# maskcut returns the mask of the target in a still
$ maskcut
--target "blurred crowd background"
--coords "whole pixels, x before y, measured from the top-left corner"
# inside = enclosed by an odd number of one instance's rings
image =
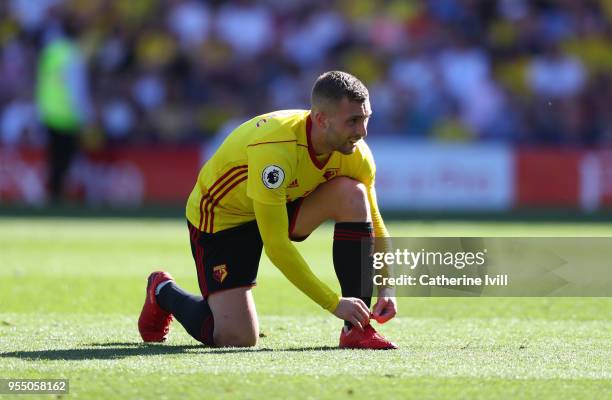
[[[540,145],[570,147],[597,147],[612,143],[612,0],[463,0],[395,1],[343,0],[335,1],[311,0],[221,1],[173,0],[5,0],[0,1],[0,143],[8,146],[43,147],[47,138],[38,117],[37,94],[41,57],[46,47],[63,35],[76,43],[83,69],[75,74],[81,115],[89,147],[99,148],[119,144],[150,143],[179,144],[201,142],[230,129],[252,116],[277,109],[308,108],[311,83],[322,71],[339,68],[358,76],[370,89],[374,114],[370,127],[371,135],[394,135],[423,140],[449,142],[498,141],[519,145]]]

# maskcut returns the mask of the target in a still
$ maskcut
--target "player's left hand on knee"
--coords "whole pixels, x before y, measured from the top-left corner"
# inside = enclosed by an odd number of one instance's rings
[[[371,317],[381,324],[385,323],[391,319],[396,315],[397,311],[397,303],[395,297],[386,295],[388,293],[380,292],[376,303],[373,308],[373,311]]]

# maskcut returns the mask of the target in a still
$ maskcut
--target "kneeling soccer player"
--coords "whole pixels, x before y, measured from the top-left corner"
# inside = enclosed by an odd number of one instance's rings
[[[195,339],[205,344],[219,346],[255,346],[260,330],[251,288],[255,283],[262,249],[289,280],[310,298],[345,322],[340,337],[340,348],[391,349],[398,347],[377,333],[369,323],[370,315],[379,320],[391,319],[396,313],[396,300],[387,289],[381,289],[372,315],[369,310],[372,293],[371,267],[366,277],[369,287],[362,288],[361,249],[362,239],[373,241],[373,237],[388,237],[387,231],[378,210],[374,186],[375,169],[372,155],[364,140],[371,111],[368,90],[357,78],[344,72],[332,71],[319,76],[312,89],[312,110],[286,110],[255,117],[234,130],[200,171],[197,182],[188,200],[186,212],[193,256],[195,261],[201,297],[188,294],[178,286],[168,272],[153,272],[148,279],[146,299],[138,323],[140,334],[145,342],[165,341],[173,315]],[[317,278],[291,242],[305,240],[323,221],[334,219],[333,263],[343,293],[341,298]]]

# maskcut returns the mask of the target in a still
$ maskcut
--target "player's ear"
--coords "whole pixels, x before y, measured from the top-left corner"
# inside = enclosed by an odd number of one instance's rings
[[[320,111],[313,111],[313,122],[320,128],[327,129],[329,123],[327,115],[324,112]]]

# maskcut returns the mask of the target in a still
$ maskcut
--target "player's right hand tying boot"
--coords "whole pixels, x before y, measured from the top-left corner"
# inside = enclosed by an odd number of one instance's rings
[[[334,312],[337,317],[347,322],[341,331],[339,343],[339,348],[384,350],[385,349],[397,349],[398,346],[381,335],[370,325],[370,311],[364,302],[358,298],[345,297],[340,299],[340,301]]]

